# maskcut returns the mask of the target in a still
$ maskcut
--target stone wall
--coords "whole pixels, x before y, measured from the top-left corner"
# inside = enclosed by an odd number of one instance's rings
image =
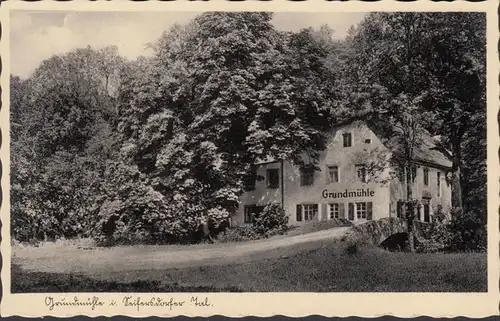
[[[385,239],[394,234],[399,233],[407,232],[406,224],[403,220],[392,217],[371,221],[351,227],[342,240],[343,241],[349,243],[380,245]]]

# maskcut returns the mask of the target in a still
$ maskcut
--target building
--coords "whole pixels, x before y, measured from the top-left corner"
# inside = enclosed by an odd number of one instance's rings
[[[397,217],[401,215],[401,204],[406,198],[405,170],[394,166],[390,160],[396,151],[394,139],[384,136],[374,123],[358,120],[339,126],[331,132],[327,142],[327,148],[320,153],[318,169],[300,168],[287,161],[275,161],[261,162],[257,164],[257,175],[264,179],[251,182],[240,199],[240,206],[231,219],[232,225],[237,226],[251,223],[251,217],[271,203],[281,204],[289,217],[289,223],[295,226],[311,220],[321,221],[336,218],[344,218],[357,223],[367,220],[374,220],[386,217]],[[451,187],[447,177],[452,168],[452,164],[446,151],[438,147],[433,137],[424,132],[419,148],[415,151],[412,188],[412,198],[419,200],[419,220],[428,222],[439,205],[446,211],[451,207]]]

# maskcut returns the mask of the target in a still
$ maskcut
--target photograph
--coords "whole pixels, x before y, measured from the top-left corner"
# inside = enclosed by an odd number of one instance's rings
[[[282,293],[488,293],[488,265],[487,94],[487,14],[483,12],[390,11],[339,12],[239,11],[138,11],[34,10],[9,10],[8,103],[8,136],[2,147],[9,148],[8,187],[10,267],[10,294],[121,293]]]

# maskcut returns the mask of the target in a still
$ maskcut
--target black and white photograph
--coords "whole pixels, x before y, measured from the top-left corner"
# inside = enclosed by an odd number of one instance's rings
[[[179,293],[247,292],[384,293],[488,293],[487,72],[487,16],[485,12],[386,11],[348,12],[192,11],[49,11],[51,10],[10,10],[9,62],[9,135],[10,161],[9,176],[10,218],[10,289],[12,294],[61,293]]]

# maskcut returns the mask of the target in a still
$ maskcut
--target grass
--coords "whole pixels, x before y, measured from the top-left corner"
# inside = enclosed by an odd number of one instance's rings
[[[432,253],[424,254],[388,252],[374,247],[361,247],[354,251],[346,251],[345,244],[321,241],[311,243],[299,244],[295,246],[268,251],[262,256],[243,261],[236,261],[231,264],[160,270],[124,271],[108,274],[105,281],[98,281],[88,277],[65,274],[30,272],[22,271],[18,266],[13,266],[12,275],[12,292],[64,292],[68,291],[83,292],[93,291],[102,292],[215,292],[223,291],[266,292],[457,292],[487,292],[487,253]]]
[[[121,282],[96,280],[85,276],[79,275],[56,273],[30,272],[24,271],[17,265],[13,265],[11,271],[12,287],[11,289],[12,293],[48,293],[71,292],[241,292],[240,289],[233,287],[220,288],[199,286],[182,286],[177,283],[165,284],[156,280],[141,280],[130,282]]]

